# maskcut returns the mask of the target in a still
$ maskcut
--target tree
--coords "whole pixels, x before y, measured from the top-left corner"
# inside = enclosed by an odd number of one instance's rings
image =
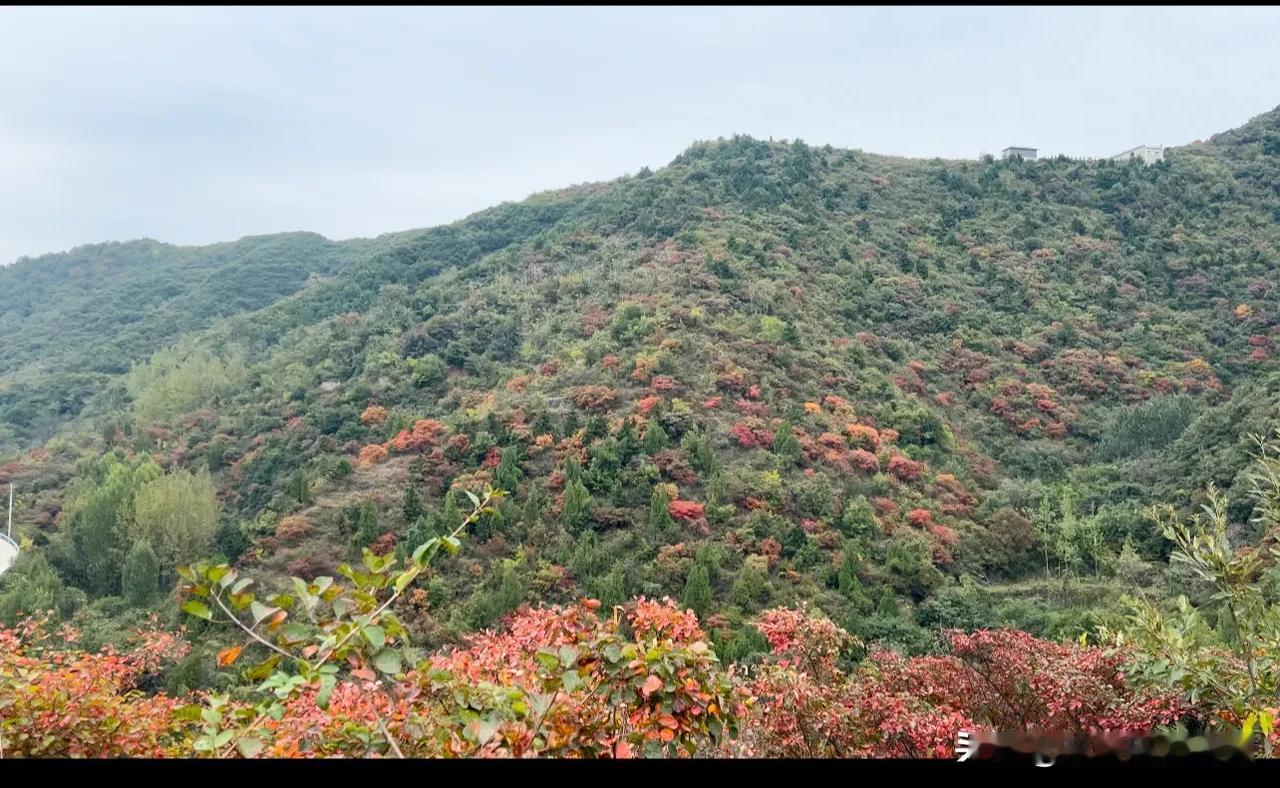
[[[699,562],[690,570],[683,593],[682,602],[685,607],[694,611],[700,618],[704,618],[710,609],[713,600],[708,569],[703,563]]]
[[[148,458],[133,466],[122,460],[123,454],[104,455],[89,468],[89,475],[76,492],[67,508],[65,528],[75,572],[72,579],[93,594],[112,595],[118,593],[121,576],[120,569],[130,545],[130,527],[133,516],[135,498],[140,487],[162,476],[164,472]]]
[[[124,597],[134,607],[145,607],[158,592],[159,582],[159,558],[146,540],[139,540],[131,549],[127,556],[123,567],[121,584]]]
[[[561,519],[566,529],[572,532],[582,529],[589,520],[591,509],[591,496],[580,478],[566,482]]]
[[[767,560],[757,556],[749,556],[745,561],[735,580],[731,593],[734,603],[746,609],[751,609],[767,600],[770,594]]]
[[[219,512],[215,489],[209,474],[205,471],[195,474],[180,471],[146,482],[138,491],[134,506],[134,517],[130,535],[137,541],[146,541],[152,546],[160,560],[162,573],[196,559],[210,548],[219,525]]]
[[[650,503],[650,527],[655,539],[661,539],[666,535],[670,534],[674,526],[674,522],[669,511],[669,498],[666,490],[662,484],[654,487]]]
[[[402,512],[405,522],[412,524],[417,522],[424,512],[422,497],[417,488],[416,484],[411,482],[406,487],[404,491],[402,503]]]
[[[651,418],[646,422],[643,440],[643,449],[646,454],[652,455],[666,448],[669,444],[669,437],[655,418]]]
[[[289,494],[293,496],[299,503],[307,504],[312,502],[311,485],[309,477],[303,470],[298,470],[290,479],[288,486]]]
[[[514,494],[524,474],[519,465],[518,448],[514,447],[503,448],[501,455],[501,460],[494,473],[494,483],[497,488]]]
[[[837,578],[838,587],[842,595],[856,606],[860,612],[868,612],[872,606],[870,599],[867,595],[858,574],[860,569],[861,560],[855,543],[851,540],[845,542],[843,559]]]
[[[860,495],[849,500],[843,511],[839,522],[840,530],[846,537],[855,538],[866,537],[875,531],[876,523],[874,509],[865,497]]]
[[[362,549],[368,547],[376,540],[380,532],[376,508],[372,502],[365,502],[360,508],[354,532],[353,542],[356,547]]]
[[[5,574],[0,591],[0,622],[13,625],[23,616],[49,611],[59,611],[66,597],[66,589],[61,579],[40,551],[24,551]]]
[[[802,457],[799,444],[795,436],[792,425],[785,421],[779,424],[775,432],[773,448],[774,454],[788,464],[797,464]]]

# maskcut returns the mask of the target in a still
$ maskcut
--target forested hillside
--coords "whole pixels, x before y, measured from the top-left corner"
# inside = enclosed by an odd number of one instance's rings
[[[648,705],[629,730],[637,754],[694,752],[711,740],[720,754],[946,756],[957,725],[993,722],[1001,703],[953,694],[976,674],[1004,676],[1015,695],[1019,672],[1090,675],[1046,690],[1027,718],[1087,727],[1265,719],[1276,653],[1274,542],[1280,486],[1274,449],[1256,441],[1280,428],[1280,109],[1207,141],[1170,149],[1160,164],[1044,160],[925,161],[742,137],[694,144],[665,168],[507,203],[448,226],[343,243],[298,233],[190,249],[143,241],[88,247],[0,268],[0,479],[17,485],[16,530],[28,547],[0,584],[0,617],[14,643],[35,642],[23,614],[42,609],[77,628],[79,649],[126,642],[133,627],[185,628],[183,648],[157,635],[127,668],[157,681],[137,719],[170,719],[187,690],[226,689],[235,704],[288,660],[240,671],[239,650],[268,647],[216,621],[243,609],[283,650],[307,637],[284,622],[291,605],[322,599],[337,621],[315,641],[359,681],[402,676],[419,656],[423,675],[464,676],[533,693],[490,714],[418,720],[421,754],[621,754],[619,733],[603,734],[579,682],[638,691]],[[284,717],[272,753],[354,752],[355,743],[313,742]],[[1195,689],[1209,658],[1236,662],[1241,693]],[[347,683],[306,664],[291,674],[337,704]],[[845,733],[782,712],[825,714],[844,704],[864,715]],[[675,679],[627,673],[626,647],[660,661]],[[1181,538],[1180,523],[1209,500],[1206,541]],[[327,579],[343,574],[359,589],[354,606],[333,604]],[[803,647],[811,657],[802,681],[775,660]],[[405,720],[416,712],[361,709],[357,692],[342,713]],[[1089,717],[1068,714],[1083,683],[1093,687]],[[223,578],[254,576],[269,607]],[[773,665],[742,684],[726,664]],[[147,753],[182,747],[146,730]],[[1223,624],[1223,594],[1250,601]],[[561,648],[564,665],[548,667],[538,646]],[[479,507],[468,497],[491,488],[505,492]],[[204,751],[235,747],[213,730]],[[399,585],[389,561],[416,569]],[[542,665],[551,684],[523,685]],[[393,607],[368,601],[394,588]]]

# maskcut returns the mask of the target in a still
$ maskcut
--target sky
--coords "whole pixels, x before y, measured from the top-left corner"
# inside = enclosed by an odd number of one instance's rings
[[[3,8],[0,20],[0,263],[90,243],[147,237],[176,244],[203,244],[274,232],[310,230],[338,240],[448,223],[495,204],[542,191],[663,166],[695,141],[740,133],[912,157],[972,158],[1013,145],[1038,147],[1043,155],[1103,156],[1140,144],[1181,145],[1236,126],[1280,104],[1280,9],[1255,7],[1012,8],[1008,7],[402,8],[222,8]]]

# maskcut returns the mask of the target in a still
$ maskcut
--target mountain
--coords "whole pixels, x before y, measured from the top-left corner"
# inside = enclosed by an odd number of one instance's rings
[[[189,249],[145,241],[85,247],[0,268],[0,476],[20,483],[18,522],[63,588],[60,606],[110,619],[124,615],[118,568],[142,529],[136,496],[157,478],[208,479],[217,511],[189,544],[270,577],[327,575],[364,545],[406,551],[461,520],[462,491],[493,482],[514,492],[471,532],[459,558],[433,577],[412,623],[428,642],[492,624],[521,603],[672,595],[697,610],[730,657],[762,647],[743,623],[766,604],[810,602],[865,639],[926,653],[939,626],[1013,626],[1046,636],[1074,635],[1107,611],[1119,592],[1148,582],[1168,548],[1142,511],[1157,501],[1190,502],[1210,481],[1233,493],[1236,522],[1250,519],[1244,479],[1256,434],[1279,425],[1280,109],[1206,142],[1170,149],[1160,164],[1070,161],[926,161],[743,137],[696,143],[665,168],[507,203],[448,226],[343,243],[294,233]],[[174,507],[196,512],[190,490],[173,485]]]

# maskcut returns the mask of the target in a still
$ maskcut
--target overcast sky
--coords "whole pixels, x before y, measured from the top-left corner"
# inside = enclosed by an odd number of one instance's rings
[[[1280,103],[1280,8],[898,8],[364,9],[323,7],[176,9],[0,8],[0,263],[93,242],[149,237],[173,243],[201,244],[272,232],[309,229],[337,239],[448,223],[490,205],[549,189],[664,165],[695,140],[743,133],[916,157],[972,158],[1013,144],[1039,147],[1042,154],[1107,155],[1138,144],[1183,144],[1241,124]]]

